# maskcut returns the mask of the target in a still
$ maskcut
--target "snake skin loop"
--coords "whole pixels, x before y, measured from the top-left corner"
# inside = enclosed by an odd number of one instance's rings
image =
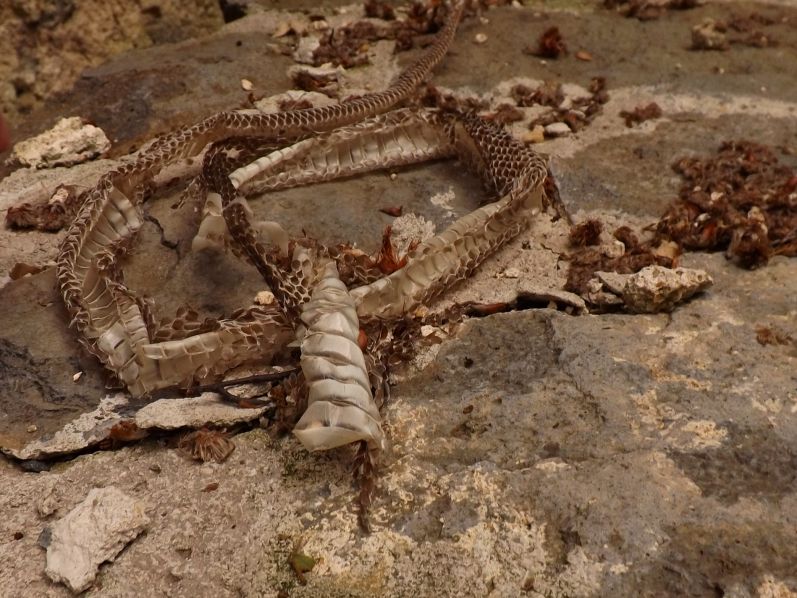
[[[231,366],[224,363],[234,351],[217,350],[217,341],[239,343],[230,339],[246,337],[252,330],[252,322],[230,320],[225,330],[241,330],[231,336],[215,332],[218,338],[186,339],[157,348],[150,337],[158,335],[156,330],[150,331],[151,319],[144,304],[118,280],[118,261],[142,223],[138,211],[148,185],[166,166],[198,154],[210,144],[225,140],[252,138],[255,144],[284,144],[357,122],[387,110],[408,97],[444,56],[453,38],[465,4],[460,0],[451,7],[448,19],[433,43],[388,89],[340,104],[271,114],[242,110],[220,113],[162,136],[140,151],[134,160],[103,175],[95,186],[81,196],[82,205],[60,246],[57,258],[57,276],[64,303],[82,343],[138,397],[156,389],[177,384],[189,372],[222,371]],[[282,339],[285,322],[271,317],[259,320],[261,343],[278,344]],[[296,310],[310,293],[302,289],[290,297]],[[190,193],[200,196],[207,185],[202,181],[191,188]],[[207,351],[206,359],[196,359],[195,351]],[[218,174],[207,168],[208,178],[218,178]],[[227,153],[228,166],[236,157]]]
[[[301,339],[301,366],[308,389],[308,407],[294,429],[294,433],[308,450],[325,450],[362,440],[366,441],[375,448],[383,448],[384,438],[380,424],[380,415],[372,394],[364,357],[358,342],[360,329],[354,303],[344,284],[340,281],[335,263],[327,260],[320,281],[315,286],[310,300],[302,307],[301,320],[306,328],[299,331]]]
[[[497,202],[488,204],[457,220],[443,232],[422,243],[409,254],[407,265],[386,277],[353,290],[351,294],[357,304],[359,316],[395,317],[412,310],[436,297],[446,289],[469,276],[477,266],[502,245],[519,234],[528,224],[529,220],[542,209],[543,195],[542,185],[546,175],[546,165],[540,156],[497,126],[472,114],[457,114],[448,129],[453,136],[452,142],[461,161],[477,171],[491,188],[504,195]]]
[[[309,450],[322,450],[365,439],[375,448],[383,445],[378,409],[372,397],[369,373],[358,343],[358,316],[387,319],[400,317],[469,275],[482,261],[504,243],[518,234],[542,207],[545,164],[539,156],[494,125],[474,115],[428,110],[406,109],[305,141],[257,160],[214,183],[222,192],[227,222],[234,237],[262,272],[268,272],[268,282],[290,311],[296,310],[307,329],[300,329],[302,367],[309,390],[308,407],[294,430],[299,439]],[[406,163],[454,153],[480,174],[490,188],[505,195],[498,201],[466,215],[412,252],[408,263],[393,274],[348,292],[333,261],[326,261],[299,240],[290,241],[278,223],[267,223],[278,232],[265,241],[254,233],[259,223],[253,223],[238,190],[252,188],[250,177],[258,177],[260,188],[273,188],[353,171],[364,172],[389,163]],[[286,261],[288,247],[294,247],[291,261]],[[309,299],[301,296],[312,289]]]

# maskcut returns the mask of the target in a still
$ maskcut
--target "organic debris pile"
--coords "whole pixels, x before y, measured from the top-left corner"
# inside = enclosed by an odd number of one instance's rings
[[[567,124],[571,131],[578,131],[587,125],[600,113],[603,104],[607,102],[609,98],[606,88],[606,80],[602,77],[596,77],[591,80],[588,88],[590,95],[585,97],[577,98],[566,98],[561,84],[553,82],[544,83],[535,89],[522,85],[516,85],[511,92],[513,98],[519,107],[525,107],[537,105],[547,106],[552,109],[529,123],[529,129],[539,126],[545,127],[554,123],[561,122]]]
[[[619,306],[621,302],[605,290],[611,287],[614,274],[633,274],[650,266],[677,267],[678,257],[683,250],[725,250],[728,257],[745,267],[752,268],[763,265],[774,255],[797,256],[797,173],[781,164],[770,148],[748,141],[723,142],[716,156],[707,158],[681,158],[672,167],[685,179],[678,198],[654,227],[654,236],[642,242],[630,228],[623,226],[613,232],[614,243],[601,243],[602,222],[591,220],[572,226],[569,243],[576,249],[569,257],[570,263],[565,289],[580,295],[592,305],[603,309]],[[702,288],[703,280],[694,279],[696,287]]]
[[[598,246],[603,225],[598,220],[589,220],[571,227],[570,238],[570,245],[579,248],[569,256],[570,263],[565,290],[587,297],[594,291],[592,282],[596,272],[612,272],[622,274],[632,274],[648,266],[657,265],[670,268],[676,266],[676,258],[668,243],[656,246],[651,242],[641,242],[636,235],[629,227],[623,226],[614,231],[615,244],[607,247]]]
[[[567,54],[567,47],[561,34],[558,27],[554,26],[547,29],[542,35],[539,40],[536,48],[527,47],[524,51],[529,54],[545,58],[555,59],[563,54]]]
[[[366,0],[363,4],[364,12],[368,20],[359,20],[338,27],[326,29],[323,33],[319,45],[313,52],[313,64],[317,66],[328,64],[348,68],[369,63],[368,50],[371,42],[382,40],[396,40],[396,51],[405,51],[413,48],[416,42],[415,36],[431,35],[436,34],[445,22],[447,9],[445,3],[438,0],[413,1],[402,18],[389,4],[376,0]],[[472,9],[484,10],[491,6],[508,4],[510,0],[481,0],[471,3]],[[380,24],[374,20],[386,21]]]
[[[717,156],[705,158],[682,158],[672,166],[684,179],[678,198],[656,225],[656,240],[673,240],[682,248],[692,250],[726,250],[726,256],[748,269],[763,265],[774,255],[797,256],[797,172],[781,164],[771,148],[750,141],[731,141],[721,144]]]
[[[622,111],[618,114],[624,119],[626,127],[632,127],[645,121],[660,118],[663,113],[661,108],[654,102],[652,102],[645,106],[637,106],[633,111]]]
[[[610,9],[616,9],[619,13],[628,18],[636,18],[641,21],[657,19],[664,15],[669,10],[684,10],[694,8],[699,5],[699,0],[604,0],[604,7]]]
[[[745,16],[734,16],[727,21],[708,18],[692,28],[692,50],[714,50],[725,51],[729,49],[732,44],[759,48],[776,47],[780,43],[769,33],[762,31],[757,27],[772,25],[776,23],[775,19],[755,13]],[[741,35],[732,35],[733,31]]]

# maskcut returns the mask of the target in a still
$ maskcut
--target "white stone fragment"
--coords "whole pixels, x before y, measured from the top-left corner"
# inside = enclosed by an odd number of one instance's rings
[[[711,285],[713,281],[709,274],[703,270],[684,268],[671,269],[660,266],[649,266],[629,276],[623,289],[622,298],[627,308],[631,311],[639,313],[652,313],[664,311],[670,311],[678,304],[701,292]]]
[[[241,78],[241,86],[244,91],[250,91],[254,88],[252,81],[248,79],[243,78],[242,80]]]
[[[474,42],[478,44],[484,44],[487,40],[488,38],[486,34],[482,33],[477,33],[474,37]]]
[[[104,562],[113,560],[123,548],[145,530],[149,522],[142,503],[126,495],[116,487],[91,489],[86,499],[51,527],[46,559],[46,574],[55,582],[65,583],[73,592],[81,592],[87,589],[95,579],[99,566]]]
[[[545,126],[545,132],[546,136],[555,137],[559,137],[569,135],[571,131],[570,127],[566,123],[562,122],[556,122]]]
[[[583,87],[577,84],[565,82],[562,86],[561,90],[565,97],[569,98],[572,100],[583,100],[591,97],[591,93]]]
[[[320,38],[313,36],[299,37],[299,42],[296,49],[293,54],[294,60],[299,63],[311,65],[314,63],[314,52],[320,45]]]
[[[598,280],[602,286],[596,290],[605,290],[618,295],[622,294],[630,274],[622,274],[615,272],[609,272],[599,271],[595,273],[595,278],[591,280]]]
[[[622,257],[625,253],[626,248],[624,243],[618,239],[614,239],[608,244],[602,245],[600,249],[603,255],[609,258],[617,258]]]
[[[32,138],[19,142],[15,146],[9,161],[17,161],[25,166],[36,168],[49,168],[57,166],[68,166],[84,162],[100,156],[110,148],[111,144],[104,132],[97,127],[86,123],[79,117],[61,118],[52,129]]]
[[[162,399],[149,404],[140,409],[135,416],[135,423],[139,428],[144,429],[154,428],[166,430],[186,427],[197,428],[208,425],[217,426],[231,425],[255,420],[263,414],[268,407],[248,409],[241,408],[221,400],[216,393],[207,392],[197,397],[178,399]]]

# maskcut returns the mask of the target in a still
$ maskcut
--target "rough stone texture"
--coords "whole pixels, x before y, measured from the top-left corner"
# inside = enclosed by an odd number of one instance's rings
[[[111,144],[101,129],[82,121],[80,117],[63,118],[50,130],[30,139],[22,141],[16,144],[12,153],[10,160],[19,162],[23,166],[38,168],[48,168],[58,166],[69,166],[93,159],[101,155],[109,149]]]
[[[143,429],[152,428],[171,430],[186,427],[201,427],[205,425],[224,426],[256,420],[265,412],[266,408],[241,409],[232,405],[222,402],[216,393],[204,393],[200,396],[182,399],[162,399],[149,404],[139,409],[135,416],[135,422],[138,427]]]
[[[596,272],[596,278],[590,282],[597,282],[602,288],[597,293],[608,293],[617,297],[617,304],[621,303],[632,313],[651,313],[671,311],[680,303],[707,289],[713,282],[711,278],[705,271],[686,268],[666,268],[659,266],[649,266],[634,274],[621,274],[613,272]]]
[[[69,90],[85,68],[96,65],[120,52],[166,42],[174,42],[210,32],[223,24],[219,3],[212,0],[173,1],[127,0],[11,0],[0,5],[0,111],[15,120],[53,94]]]
[[[658,266],[650,266],[628,277],[622,291],[623,302],[630,311],[638,313],[653,313],[661,311],[671,311],[675,306],[708,288],[712,283],[711,277],[704,271],[684,268],[669,269]]]
[[[572,316],[549,309],[532,309],[469,321],[458,334],[424,353],[400,375],[384,417],[390,443],[373,509],[373,534],[358,532],[350,478],[350,450],[308,455],[292,437],[274,438],[259,428],[236,436],[236,451],[224,464],[190,462],[176,451],[173,437],[151,438],[119,450],[82,455],[39,473],[22,472],[11,459],[0,461],[0,586],[14,596],[67,595],[43,577],[44,557],[36,539],[49,518],[60,517],[84,498],[86,488],[111,484],[147,504],[151,527],[101,573],[87,595],[350,596],[784,596],[796,592],[797,482],[797,275],[795,262],[779,257],[758,271],[739,270],[718,254],[686,254],[683,266],[707,271],[715,285],[669,314]],[[797,63],[797,14],[793,7],[723,2],[641,23],[582,2],[485,11],[486,22],[467,20],[434,82],[450,89],[507,96],[502,84],[517,76],[588,86],[591,76],[606,75],[610,100],[588,128],[536,146],[552,157],[564,201],[577,219],[602,218],[608,231],[624,223],[638,230],[654,221],[677,192],[679,181],[668,165],[681,155],[711,153],[723,139],[747,138],[776,147],[793,147],[797,129],[793,63]],[[289,39],[268,36],[287,15],[269,10],[231,24],[209,39],[136,52],[100,66],[60,104],[49,105],[27,125],[36,134],[68,112],[110,123],[119,155],[155,131],[244,101],[240,80],[247,77],[264,96],[287,90],[290,58],[267,44],[292,51]],[[51,270],[0,288],[1,440],[4,446],[23,446],[39,434],[54,434],[105,397],[101,368],[77,350],[54,291]],[[368,251],[377,248],[382,227],[394,221],[377,208],[398,205],[440,228],[477,205],[482,196],[478,182],[454,162],[440,162],[265,196],[251,202],[258,215],[328,241],[352,240]],[[254,271],[229,255],[188,253],[194,225],[187,214],[170,209],[179,191],[167,187],[147,206],[182,249],[163,248],[155,227],[147,223],[124,272],[130,286],[155,298],[159,315],[168,315],[188,301],[205,314],[229,313],[263,290]],[[567,224],[542,218],[443,300],[501,302],[561,287],[567,265]],[[726,52],[690,52],[691,28],[706,19],[755,12],[776,18],[769,31],[781,45],[762,49],[734,45]],[[1,232],[1,263],[51,260],[58,236]],[[584,48],[594,57],[590,63],[568,57],[543,62],[521,51],[551,25],[558,26],[573,53]],[[89,164],[51,172],[17,173],[0,182],[0,194],[59,183],[52,175],[95,177],[103,168]],[[664,117],[628,129],[618,113],[655,100]],[[295,551],[317,560],[303,587],[287,564]],[[763,345],[755,341],[760,326],[781,331],[785,344]],[[489,37],[482,45],[472,43],[478,31]]]
[[[112,427],[123,419],[121,414],[129,402],[127,397],[123,395],[102,398],[94,410],[78,415],[74,420],[67,422],[61,429],[49,434],[46,427],[39,431],[43,418],[34,415],[30,420],[38,422],[25,429],[29,438],[38,432],[40,437],[34,437],[20,446],[6,439],[2,447],[3,452],[21,460],[36,460],[73,454],[98,444],[107,438]]]
[[[47,547],[47,564],[45,572],[53,581],[65,583],[75,593],[81,592],[91,586],[100,564],[114,559],[122,549],[145,529],[150,520],[145,514],[143,504],[131,498],[114,486],[103,488],[95,488],[90,491],[83,502],[78,505],[64,517],[45,530],[40,541]]]

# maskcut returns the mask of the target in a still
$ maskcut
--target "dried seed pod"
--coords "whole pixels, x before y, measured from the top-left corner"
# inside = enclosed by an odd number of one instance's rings
[[[187,434],[180,439],[178,446],[178,450],[182,453],[196,460],[207,462],[212,460],[218,463],[225,461],[235,449],[235,445],[228,437],[227,433],[216,430],[204,428]]]

